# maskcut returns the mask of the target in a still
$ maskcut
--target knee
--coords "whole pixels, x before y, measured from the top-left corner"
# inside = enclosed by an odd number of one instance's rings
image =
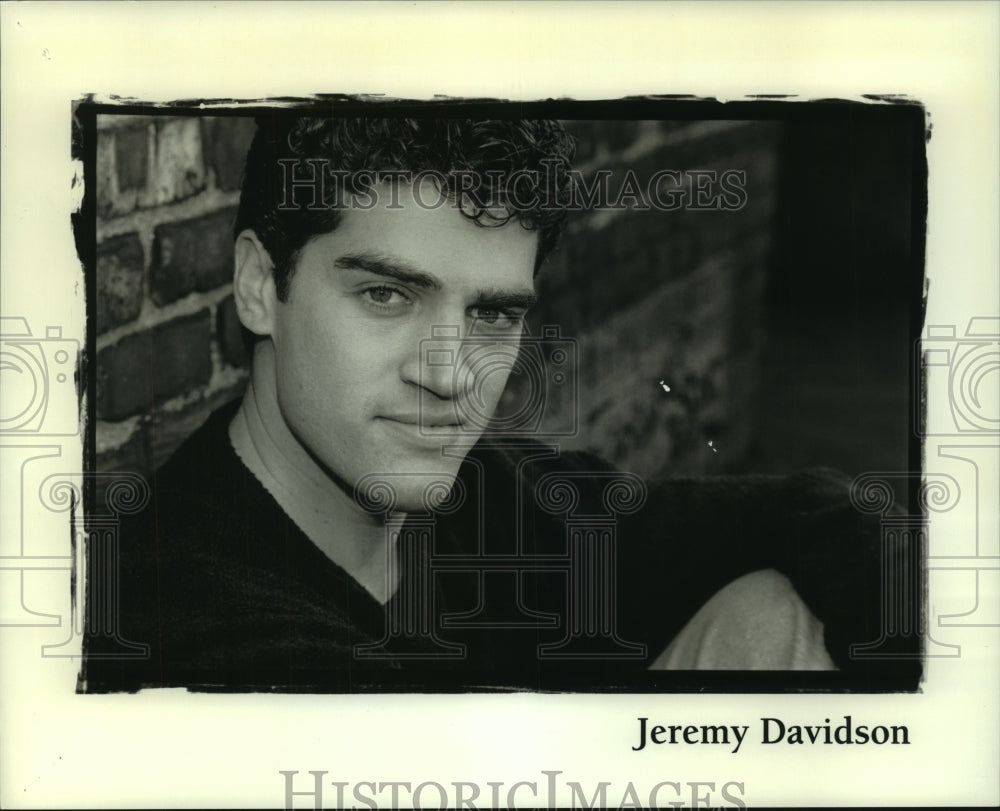
[[[827,669],[833,668],[822,642],[822,625],[809,611],[788,579],[777,571],[768,569],[751,573],[735,580],[716,593],[700,610],[653,666],[674,669]]]

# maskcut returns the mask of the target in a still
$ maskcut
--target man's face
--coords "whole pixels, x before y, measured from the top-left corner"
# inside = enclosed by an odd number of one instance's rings
[[[439,198],[434,187],[418,189],[420,205],[411,186],[399,186],[397,209],[386,188],[372,210],[346,210],[336,231],[312,239],[300,252],[286,302],[277,305],[272,334],[279,409],[293,435],[343,486],[352,487],[367,474],[389,474],[399,496],[398,510],[418,510],[428,474],[452,480],[465,453],[442,454],[443,445],[470,446],[481,431],[481,419],[465,423],[464,414],[492,414],[505,385],[514,351],[497,353],[478,375],[468,365],[470,345],[460,353],[459,342],[470,335],[515,342],[522,330],[521,319],[533,300],[533,272],[538,236],[513,221],[501,227],[479,227],[449,204],[429,209]],[[429,343],[433,327],[451,327],[451,339]],[[428,358],[454,358],[444,365],[428,365]],[[475,406],[463,405],[474,395]]]

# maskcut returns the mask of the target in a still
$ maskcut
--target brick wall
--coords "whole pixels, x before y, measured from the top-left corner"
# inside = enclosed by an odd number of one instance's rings
[[[578,164],[587,174],[608,167],[617,175],[630,166],[641,179],[660,169],[745,170],[747,203],[738,211],[587,211],[573,217],[567,237],[539,277],[543,303],[532,316],[532,334],[553,323],[577,342],[579,402],[555,395],[545,404],[548,425],[565,425],[575,408],[579,435],[559,440],[566,447],[585,447],[640,475],[740,469],[752,437],[756,377],[764,335],[761,305],[771,246],[779,130],[763,122],[645,122],[574,122],[570,127],[579,140]],[[245,384],[246,364],[231,295],[231,235],[243,158],[253,132],[250,119],[105,116],[99,119],[97,206],[97,436],[98,468],[150,471],[219,404],[237,395]],[[506,404],[517,403],[523,391],[514,380]]]
[[[194,117],[99,116],[96,163],[97,242],[96,311],[97,350],[96,441],[99,469],[132,469],[146,473],[159,465],[212,408],[237,395],[246,383],[246,361],[231,296],[232,232],[245,154],[254,130],[251,118]]]
[[[753,442],[757,374],[765,336],[762,304],[773,237],[780,129],[771,123],[730,121],[578,122],[571,127],[581,146],[577,160],[588,176],[602,168],[612,169],[611,189],[619,172],[630,166],[642,182],[659,169],[746,171],[746,204],[738,210],[594,211],[579,214],[539,281],[542,303],[532,315],[534,334],[545,324],[555,324],[578,341],[579,365],[577,417],[580,434],[561,443],[566,447],[591,449],[621,467],[645,476],[741,470]],[[560,401],[553,422],[565,420],[571,404]]]

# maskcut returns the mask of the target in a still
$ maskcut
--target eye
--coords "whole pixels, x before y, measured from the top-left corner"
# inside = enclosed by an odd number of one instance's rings
[[[472,309],[471,315],[474,320],[474,328],[478,327],[480,331],[499,332],[517,332],[521,330],[524,313],[500,308],[477,307]]]
[[[382,286],[384,287],[377,287],[369,288],[366,292],[375,303],[385,304],[389,303],[396,292],[390,288]]]
[[[379,313],[388,314],[400,313],[413,305],[412,299],[402,291],[394,287],[382,284],[364,287],[360,292],[361,301],[365,307]]]

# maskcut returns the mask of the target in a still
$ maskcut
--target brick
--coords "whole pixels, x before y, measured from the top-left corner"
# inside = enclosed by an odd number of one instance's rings
[[[212,373],[210,346],[211,322],[208,308],[193,315],[179,318],[145,331],[128,336],[98,353],[97,364],[98,385],[97,400],[97,418],[113,421],[146,412],[169,398],[189,391],[208,382]]]
[[[138,121],[150,121],[151,117],[147,115],[127,114],[101,114],[96,117],[96,123],[98,132],[102,133],[108,130],[117,130],[135,126]]]
[[[613,121],[597,121],[596,135],[599,140],[603,142],[610,151],[620,151],[631,145],[636,138],[640,127],[640,121],[631,120]]]
[[[131,472],[139,474],[149,480],[150,470],[143,427],[141,422],[128,440],[119,447],[96,453],[95,470],[105,473]],[[112,477],[100,476],[95,478],[94,497],[94,515],[107,514],[107,492],[113,481]]]
[[[589,121],[565,121],[563,123],[567,131],[574,139],[576,143],[575,163],[579,164],[588,161],[596,154],[597,145],[593,125],[597,122]]]
[[[689,127],[691,122],[686,120],[662,120],[658,122],[658,129],[665,135],[670,135],[672,136],[682,130]]]
[[[97,333],[101,334],[109,329],[129,322],[137,317],[141,309],[143,296],[144,258],[142,246],[137,234],[130,233],[108,239],[99,245],[97,251],[96,290],[96,313]]]
[[[235,214],[235,208],[227,208],[200,217],[159,226],[154,231],[153,259],[151,271],[151,298],[159,306],[172,302],[194,291],[205,292],[229,282],[232,277],[233,243],[231,229]]]
[[[151,199],[147,201],[149,205],[160,205],[184,199],[193,195],[205,188],[206,178],[201,145],[201,131],[197,117],[160,121],[156,123],[155,171]]]
[[[748,410],[753,408],[755,389],[747,383],[756,371],[762,337],[759,303],[766,268],[758,259],[748,265],[740,255],[703,265],[689,276],[657,285],[650,283],[633,303],[612,313],[606,322],[576,333],[580,358],[578,407],[581,434],[564,442],[567,448],[589,448],[618,465],[646,476],[720,471],[727,465],[739,464],[750,445],[751,433],[740,428]],[[707,447],[708,438],[726,447],[724,460]],[[566,423],[566,415],[553,412],[549,425]],[[665,377],[672,390],[664,393],[658,382]]]
[[[206,172],[203,158],[200,120],[196,118],[165,119],[147,116],[118,116],[112,124],[107,122],[100,128],[97,140],[98,172],[97,194],[99,215],[105,218],[124,215],[138,209],[150,208],[182,200],[197,194],[206,187]]]
[[[632,120],[593,120],[589,121],[571,121],[563,122],[567,130],[577,141],[576,162],[581,163],[588,161],[596,154],[599,148],[612,152],[620,151],[630,145],[636,139],[641,122]]]
[[[97,453],[95,467],[97,471],[128,471],[146,474],[149,468],[146,456],[143,427],[141,421],[127,440],[117,447]],[[103,498],[99,498],[97,504],[103,504]]]
[[[214,171],[216,187],[226,192],[240,189],[246,157],[255,129],[253,120],[248,118],[226,117],[206,117],[201,119],[202,139],[205,163]]]
[[[98,215],[105,219],[121,216],[130,213],[140,207],[150,204],[147,177],[149,158],[148,141],[151,124],[148,116],[122,117],[129,126],[102,129],[98,132],[96,149],[97,157],[97,203]]]
[[[686,231],[675,223],[676,213],[653,211],[625,212],[604,228],[589,230],[568,238],[560,257],[542,272],[539,281],[542,299],[539,310],[543,317],[553,318],[556,310],[568,319],[567,329],[583,329],[600,322],[629,303],[648,294],[649,289],[663,282],[683,277],[693,270],[698,259],[699,241],[698,233],[689,227]],[[555,300],[566,301],[557,306]]]
[[[631,168],[642,182],[657,170],[746,169],[748,203],[741,211],[630,211],[611,216],[582,213],[539,277],[540,304],[529,317],[533,330],[546,323],[562,324],[564,336],[577,338],[580,357],[579,436],[564,441],[565,448],[590,448],[623,468],[648,476],[717,472],[739,468],[752,449],[752,425],[747,416],[753,413],[757,397],[756,376],[765,336],[760,306],[766,281],[778,179],[776,145],[780,129],[761,124],[722,129],[675,122],[659,127],[664,137],[691,136],[652,150],[627,165],[609,149],[605,165],[613,171],[612,195],[620,185],[619,174]],[[554,412],[551,424],[565,424],[566,415]],[[658,385],[661,378],[670,382],[669,394]],[[710,438],[721,450],[714,454],[706,443]],[[576,123],[576,132],[587,132],[588,123]]]
[[[216,335],[222,356],[225,362],[234,367],[242,368],[249,365],[249,359],[244,340],[244,332],[236,311],[233,297],[230,296],[220,303],[217,310]]]
[[[141,189],[145,187],[147,179],[148,148],[147,131],[145,125],[140,127],[132,127],[118,131],[115,135],[115,157],[118,187],[119,192]]]
[[[98,217],[106,219],[116,214],[116,195],[115,160],[116,156],[115,141],[115,134],[111,132],[100,132],[96,140],[95,156],[96,180],[96,204]]]
[[[165,462],[181,443],[203,423],[212,411],[224,404],[242,395],[246,385],[246,378],[224,388],[177,411],[161,411],[155,414],[146,426],[150,470],[157,468]]]
[[[642,184],[661,168],[714,170],[719,177],[726,169],[745,168],[747,172],[747,206],[737,211],[718,210],[628,211],[617,214],[603,227],[590,226],[587,219],[580,220],[538,278],[543,300],[538,313],[544,318],[564,323],[569,330],[585,329],[614,314],[660,282],[683,277],[693,272],[707,257],[739,248],[749,239],[772,228],[776,161],[771,142],[735,153],[729,144],[717,155],[707,149],[720,146],[722,133],[713,133],[698,141],[686,142],[675,148],[654,150],[629,166],[615,161],[608,164],[614,174],[610,189],[613,195],[621,182],[621,174],[631,167]],[[574,308],[552,305],[559,300],[573,301]],[[754,134],[761,134],[753,128],[743,128]],[[594,221],[606,215],[599,212]]]
[[[222,405],[242,395],[246,382],[245,377],[234,384],[221,389],[178,410],[158,410],[140,421],[132,434],[121,446],[97,453],[96,466],[97,471],[129,471],[138,473],[149,479],[157,468],[162,465],[183,441],[202,424],[210,413]],[[99,491],[97,504],[103,505],[103,492]]]

